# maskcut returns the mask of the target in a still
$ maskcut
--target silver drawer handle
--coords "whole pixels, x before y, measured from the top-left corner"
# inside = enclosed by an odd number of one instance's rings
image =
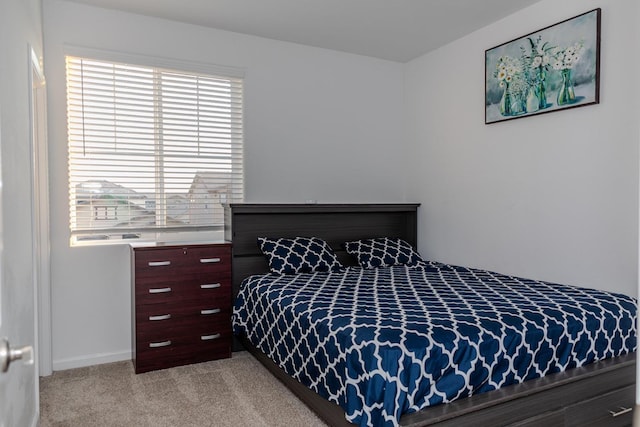
[[[202,263],[217,263],[221,261],[221,259],[219,258],[201,258],[200,261]]]
[[[614,418],[625,414],[630,412],[634,409],[631,407],[627,408],[623,407],[619,407],[620,410],[616,412],[617,411],[609,411],[609,412],[613,418],[614,416]]]
[[[222,285],[219,283],[214,283],[210,284],[201,284],[200,287],[202,289],[211,289],[218,288]]]
[[[148,266],[153,267],[163,266],[167,266],[171,264],[171,261],[158,261],[154,262],[148,262]]]
[[[171,287],[168,287],[164,288],[153,288],[149,289],[149,293],[152,294],[163,293],[167,293],[172,291],[172,289]]]
[[[164,315],[159,315],[149,316],[149,320],[152,321],[157,321],[166,320],[171,318],[171,314],[166,314]]]
[[[208,340],[214,340],[220,337],[222,335],[219,333],[211,335],[205,335],[201,336],[201,340],[205,341]]]
[[[214,309],[209,309],[201,310],[201,314],[204,315],[209,315],[218,313],[222,310],[220,308],[216,308]]]
[[[158,342],[153,342],[149,343],[149,347],[151,348],[155,348],[169,346],[172,344],[171,340],[166,340],[168,341]]]

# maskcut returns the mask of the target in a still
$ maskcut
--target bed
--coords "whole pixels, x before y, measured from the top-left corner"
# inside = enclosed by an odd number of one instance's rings
[[[630,425],[630,409],[633,404],[635,372],[634,353],[621,351],[599,361],[570,369],[466,397],[447,396],[440,400],[452,403],[430,405],[415,412],[398,415],[400,425],[409,426],[434,425]],[[234,295],[238,295],[242,280],[257,274],[263,275],[269,271],[268,265],[256,242],[259,236],[287,237],[302,236],[321,236],[333,249],[341,263],[346,266],[356,266],[356,260],[344,251],[342,243],[377,236],[394,236],[416,247],[417,204],[333,205],[254,205],[243,204],[230,206],[227,210],[227,238],[233,241],[233,277]],[[261,343],[259,349],[244,336],[242,344],[236,344],[236,350],[242,345],[250,351],[330,425],[351,425],[344,416],[350,413],[353,420],[353,408],[346,413],[342,407],[322,397],[286,373],[283,367],[291,373],[293,369],[277,357],[279,365],[265,355],[271,351]],[[416,268],[396,267],[390,274],[396,275],[444,275],[478,274],[474,271],[460,267],[430,263],[421,267],[424,272],[416,274]],[[363,418],[354,418],[363,425],[380,425],[385,422],[381,417]],[[626,349],[635,349],[635,321],[625,329],[633,328],[633,343],[627,335]],[[362,277],[357,268],[352,268],[352,274]],[[288,292],[292,285],[287,282],[284,287]],[[391,426],[397,423],[398,419],[389,421]]]

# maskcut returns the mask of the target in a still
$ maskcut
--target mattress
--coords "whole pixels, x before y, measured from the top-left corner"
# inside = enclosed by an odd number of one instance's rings
[[[621,294],[520,278],[488,271],[430,262],[414,267],[400,266],[366,269],[351,267],[339,272],[282,275],[270,274],[249,277],[244,281],[234,306],[233,321],[234,333],[243,335],[287,373],[320,395],[344,408],[348,421],[361,426],[396,426],[403,414],[572,368],[636,350],[636,300]]]

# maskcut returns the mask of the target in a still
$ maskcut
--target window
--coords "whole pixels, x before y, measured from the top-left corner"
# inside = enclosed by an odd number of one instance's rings
[[[124,238],[155,238],[157,233],[210,230],[223,230],[223,204],[243,201],[243,147],[242,78],[180,71],[173,69],[93,59],[77,56],[66,56],[68,131],[70,227],[73,242],[92,240],[120,240]]]

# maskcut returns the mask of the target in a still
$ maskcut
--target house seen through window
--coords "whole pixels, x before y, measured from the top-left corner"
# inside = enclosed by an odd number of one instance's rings
[[[243,153],[242,78],[202,74],[71,56],[66,56],[68,126],[70,226],[72,242],[97,240],[152,239],[160,233],[168,233],[223,229],[223,204],[243,201]]]

